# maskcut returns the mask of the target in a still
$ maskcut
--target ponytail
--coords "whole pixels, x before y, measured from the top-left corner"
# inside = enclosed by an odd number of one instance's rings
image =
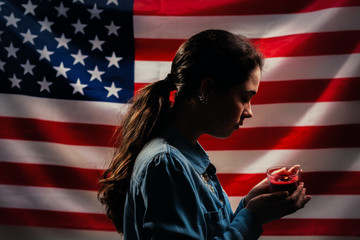
[[[143,147],[153,136],[157,129],[165,120],[171,107],[169,97],[171,91],[176,89],[176,85],[171,80],[170,74],[165,79],[151,84],[140,90],[135,96],[133,102],[124,119],[122,125],[115,131],[116,142],[115,146],[116,150],[113,158],[108,169],[106,169],[100,178],[101,187],[98,193],[98,197],[101,203],[105,205],[107,215],[113,222],[119,234],[123,232],[123,219],[125,199],[135,161],[136,158]]]

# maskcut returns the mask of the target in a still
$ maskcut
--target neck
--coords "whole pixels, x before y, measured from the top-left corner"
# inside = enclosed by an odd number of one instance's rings
[[[173,107],[170,119],[171,123],[173,123],[183,135],[189,139],[194,145],[198,139],[203,133],[202,129],[201,128],[201,115],[191,103],[187,103],[179,106],[175,106]]]

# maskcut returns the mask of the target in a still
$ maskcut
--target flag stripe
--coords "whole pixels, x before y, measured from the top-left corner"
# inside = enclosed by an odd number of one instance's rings
[[[356,53],[360,53],[360,44],[358,40],[360,37],[360,31],[343,31],[339,32],[307,33],[277,37],[257,39],[251,39],[257,45],[266,58],[290,56],[303,56],[326,55]],[[135,60],[158,61],[172,61],[173,58],[178,48],[186,40],[180,39],[146,39],[136,38],[135,43],[136,48],[135,55]]]
[[[342,0],[338,1],[318,0],[305,0],[293,2],[290,2],[286,0],[278,0],[270,2],[266,0],[249,1],[243,0],[224,0],[220,1],[214,0],[197,2],[190,0],[181,1],[171,0],[162,1],[158,0],[134,0],[134,15],[151,15],[166,16],[170,15],[175,16],[210,16],[233,15],[246,15],[277,14],[291,13],[295,12],[298,13],[315,11],[328,8],[352,6],[360,6],[359,2],[355,0]]]
[[[2,171],[8,173],[0,175],[0,184],[4,184],[30,186],[49,187],[72,189],[89,190],[96,191],[99,186],[97,185],[98,179],[102,172],[101,170],[85,169],[59,166],[35,164],[10,163],[2,162],[0,164]],[[306,184],[311,194],[360,194],[360,172],[329,172],[304,172],[302,179]],[[238,174],[240,173],[218,173],[219,179],[227,193],[231,196],[240,196],[244,195],[255,185],[266,177],[266,173]],[[322,181],[318,179],[326,179],[326,184]],[[15,178],[11,176],[19,175]],[[242,184],[246,181],[246,185]]]
[[[281,81],[313,79],[325,79],[348,78],[360,77],[360,54],[355,54],[315,56],[297,57],[282,57],[265,59],[264,71],[261,80],[262,82],[269,81]],[[135,71],[139,73],[135,77],[135,83],[149,83],[163,79],[164,79],[171,69],[171,62],[155,61],[135,61]]]
[[[199,141],[203,145],[206,150],[233,150],[270,149],[306,149],[336,147],[360,147],[360,143],[355,139],[346,137],[350,134],[360,134],[360,124],[349,124],[347,125],[325,126],[289,127],[274,127],[244,128],[237,131],[228,139],[220,140],[207,135],[200,137]],[[0,138],[37,141],[43,141],[76,145],[99,146],[112,146],[111,139],[115,126],[89,124],[71,123],[56,122],[34,119],[4,117],[0,117],[0,125],[4,127],[0,129]],[[264,139],[260,142],[256,139]],[[43,131],[39,134],[40,129]]]
[[[271,83],[263,82],[260,87],[260,93],[254,97],[255,103],[252,100],[252,108],[254,113],[254,117],[246,122],[243,128],[269,126],[306,126],[329,125],[354,124],[360,122],[360,118],[359,114],[353,114],[355,109],[360,109],[360,101],[334,102],[296,103],[269,104],[261,105],[256,103],[257,98],[262,98],[262,85],[266,86],[265,90],[269,92],[269,88],[274,89],[280,83],[276,82]],[[82,105],[79,103],[76,111],[72,110],[73,102],[54,101],[49,108],[49,100],[36,98],[27,96],[18,96],[18,99],[5,95],[0,95],[0,108],[3,107],[2,112],[2,116],[12,117],[31,118],[54,121],[65,122],[102,124],[111,125],[116,125],[120,124],[122,114],[126,109],[127,104],[112,108],[105,104],[102,110],[96,110],[86,104]],[[294,80],[294,85],[286,81],[287,86],[305,86],[303,82]],[[354,79],[350,79],[342,83],[351,82],[355,87]],[[147,84],[135,84],[135,88],[139,88]],[[312,90],[308,90],[302,95],[312,94]],[[5,103],[11,104],[12,108],[6,108]],[[295,92],[296,96],[301,99],[300,93]],[[87,112],[92,112],[95,116],[90,116]],[[354,92],[357,88],[353,88],[349,93]],[[280,95],[284,94],[287,95],[286,91],[282,91]],[[332,80],[342,85],[337,79]],[[315,81],[319,86],[323,85],[317,81]],[[280,118],[275,118],[272,116],[283,116]],[[61,110],[56,110],[59,104]],[[276,98],[281,99],[281,95]],[[272,100],[276,97],[271,96]],[[327,93],[323,96],[329,96]],[[32,111],[23,111],[27,109]],[[340,86],[343,90],[345,87]]]
[[[261,85],[261,94],[253,96],[251,103],[256,104],[282,103],[305,102],[318,102],[341,101],[347,101],[360,100],[360,96],[359,92],[360,86],[360,77],[355,78],[348,78],[326,79],[302,80],[283,81],[273,82],[263,82]],[[135,92],[147,85],[147,83],[142,84],[135,84]]]
[[[209,16],[150,16],[134,15],[134,34],[135,38],[154,39],[186,39],[203,30],[213,28],[227,30],[237,34],[242,34],[251,38],[261,38],[276,37],[297,34],[306,33],[360,30],[358,22],[358,14],[360,7],[342,7],[338,8],[333,8],[307,13],[259,15],[241,16],[219,16],[215,17]],[[171,31],[176,28],[178,31]]]
[[[110,220],[103,214],[78,213],[74,213],[55,211],[24,209],[0,208],[0,224],[45,227],[53,227],[60,228],[81,229],[115,231],[115,230]],[[329,235],[340,235],[349,236],[359,234],[358,226],[360,223],[360,219],[281,219],[265,225],[264,226],[264,235]],[[17,216],[23,216],[20,218]]]

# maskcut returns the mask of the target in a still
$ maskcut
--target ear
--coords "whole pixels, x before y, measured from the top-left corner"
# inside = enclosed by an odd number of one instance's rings
[[[199,93],[202,93],[205,98],[208,99],[212,97],[214,89],[214,81],[211,77],[207,77],[203,79],[200,85]]]

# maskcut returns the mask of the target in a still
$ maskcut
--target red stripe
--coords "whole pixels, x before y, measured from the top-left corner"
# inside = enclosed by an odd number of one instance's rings
[[[350,101],[360,100],[360,95],[358,89],[360,89],[360,77],[355,78],[346,78],[324,79],[300,80],[261,82],[260,86],[259,93],[253,97],[251,102],[253,105],[260,104],[285,103],[314,102]],[[135,93],[142,88],[149,84],[147,83],[135,83]]]
[[[84,190],[94,191],[98,191],[98,178],[102,172],[101,170],[85,169],[59,166],[35,164],[9,163],[3,162],[0,165],[0,184],[44,187],[49,187]],[[306,184],[309,194],[333,195],[340,194],[360,194],[360,172],[352,172],[308,172],[302,174],[302,179]],[[248,193],[249,190],[267,176],[261,173],[247,174],[235,174],[218,173],[218,177],[229,196],[242,196]],[[326,180],[326,184],[318,179]]]
[[[0,138],[39,141],[52,142],[75,145],[104,146],[112,145],[110,139],[114,131],[114,126],[91,124],[77,123],[59,122],[27,118],[5,117],[0,117]]]
[[[360,195],[360,172],[306,172],[302,174],[301,179],[305,184],[306,190],[307,188],[307,193],[317,195],[331,195],[352,194]],[[251,174],[236,174],[218,173],[218,177],[227,194],[230,196],[243,196],[247,194],[253,186],[254,186],[265,178],[266,178],[266,174],[257,173]]]
[[[12,225],[31,226],[42,227],[59,228],[76,229],[97,230],[114,231],[115,229],[112,224],[110,220],[103,214],[85,213],[65,212],[53,211],[42,210],[20,209],[4,208],[0,208],[0,224],[7,225]]]
[[[0,208],[0,224],[7,225],[30,226],[56,228],[77,229],[112,231],[116,231],[110,220],[105,215],[101,214],[80,213],[37,210]],[[280,219],[264,225],[264,230],[263,235],[297,235],[301,236],[318,235],[335,236],[339,235],[346,236],[360,236],[360,232],[358,227],[360,224],[360,219]]]
[[[137,15],[180,16],[207,16],[230,15],[245,15],[268,14],[302,13],[320,10],[328,8],[352,6],[358,6],[360,3],[356,0],[339,0],[335,1],[321,0],[303,0],[299,1],[277,0],[273,1],[263,0],[254,1],[250,0],[212,0],[202,1],[184,0],[180,1],[176,0],[134,0],[134,14]]]
[[[61,166],[34,164],[0,162],[0,184],[17,185],[28,186],[49,187],[73,189],[87,190],[98,191],[98,179],[102,172],[103,171],[98,170],[77,168]]]
[[[299,34],[277,37],[260,39],[251,39],[259,48],[262,51],[266,58],[276,57],[297,56],[331,55],[339,54],[360,53],[360,31],[342,31],[338,32],[309,33]],[[135,60],[158,61],[171,61],[180,45],[184,42],[184,40],[178,39],[135,39]]]
[[[360,86],[360,77],[356,78],[347,78],[325,79],[303,80],[280,81],[276,82],[261,82],[260,86],[259,93],[252,98],[252,104],[288,103],[299,102],[320,102],[343,101],[349,101],[360,100],[360,96],[359,92]]]
[[[202,135],[199,140],[203,147],[207,150],[242,150],[275,149],[311,149],[324,148],[347,147],[360,147],[360,140],[355,136],[360,136],[360,124],[350,124],[348,125],[324,126],[289,127],[270,127],[248,128],[243,128],[233,133],[232,136],[226,139],[217,139],[208,135]]]
[[[199,139],[203,146],[207,150],[246,150],[269,149],[307,149],[322,148],[345,147],[360,147],[360,143],[357,138],[348,136],[360,136],[360,124],[350,124],[348,125],[324,126],[292,127],[271,127],[243,128],[233,133],[232,136],[226,139],[217,139],[208,135],[204,135]],[[33,119],[5,117],[0,117],[0,138],[21,140],[42,141],[59,143],[77,145],[102,146],[112,146],[110,139],[115,128],[114,126],[72,123],[55,122]]]
[[[280,219],[263,225],[263,235],[279,235],[308,236],[322,236],[360,236],[360,219]]]

